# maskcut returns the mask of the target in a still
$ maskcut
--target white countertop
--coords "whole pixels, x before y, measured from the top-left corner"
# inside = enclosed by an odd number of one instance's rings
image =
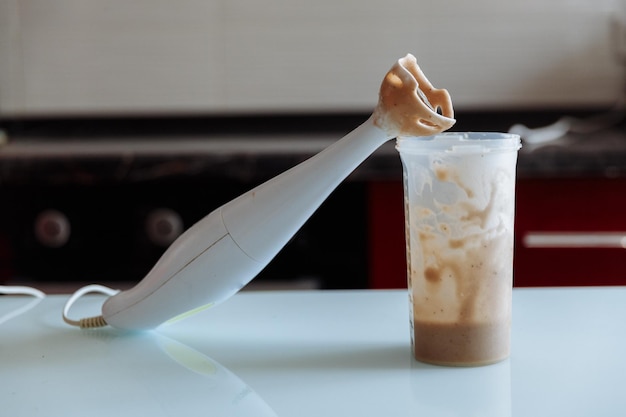
[[[111,328],[85,331],[69,327],[61,321],[61,310],[67,296],[50,296],[36,304],[28,297],[0,296],[0,414],[13,417],[24,416],[139,416],[360,416],[551,416],[626,416],[626,288],[514,289],[512,358],[494,365],[475,368],[448,368],[421,364],[411,359],[406,291],[352,291],[242,292],[219,306],[152,332],[125,335]],[[81,299],[71,312],[74,317],[98,312],[102,298],[94,296]],[[1,318],[29,304],[31,308],[8,321]]]

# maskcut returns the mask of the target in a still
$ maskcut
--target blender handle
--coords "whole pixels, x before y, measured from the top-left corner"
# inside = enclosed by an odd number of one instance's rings
[[[171,318],[222,302],[234,294],[255,277],[276,255],[337,186],[375,150],[392,137],[375,125],[371,118],[341,139],[311,158],[216,209],[182,234],[166,251],[152,269],[135,287],[112,296],[106,300],[102,308],[102,319],[111,326],[131,330],[147,329],[155,327]]]

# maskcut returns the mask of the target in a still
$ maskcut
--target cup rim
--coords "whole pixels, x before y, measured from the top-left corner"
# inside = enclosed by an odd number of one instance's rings
[[[521,139],[518,134],[498,132],[444,132],[436,135],[419,137],[401,136],[397,137],[396,142],[396,149],[402,153],[430,153],[434,151],[466,153],[478,153],[497,152],[516,151],[521,148]]]

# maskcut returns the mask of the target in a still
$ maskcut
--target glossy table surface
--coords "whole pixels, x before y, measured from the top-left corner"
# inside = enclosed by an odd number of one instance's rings
[[[322,291],[242,292],[218,306],[151,332],[125,334],[110,328],[83,331],[66,325],[61,319],[61,311],[67,296],[48,296],[43,300],[14,296],[0,296],[0,414],[8,416],[179,416],[551,416],[626,416],[626,288],[606,287],[602,288],[514,289],[512,357],[495,365],[473,368],[449,368],[420,364],[411,358],[407,298],[406,291]],[[97,313],[103,297],[87,296],[72,309],[73,316]]]

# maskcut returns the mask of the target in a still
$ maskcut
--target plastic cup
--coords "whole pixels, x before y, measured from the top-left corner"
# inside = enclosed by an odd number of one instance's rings
[[[497,362],[509,357],[513,263],[513,238],[516,166],[520,140],[518,135],[499,133],[446,133],[430,137],[399,137],[396,146],[402,160],[404,186],[407,268],[410,308],[412,351],[417,360],[433,364],[453,366],[478,366]]]

